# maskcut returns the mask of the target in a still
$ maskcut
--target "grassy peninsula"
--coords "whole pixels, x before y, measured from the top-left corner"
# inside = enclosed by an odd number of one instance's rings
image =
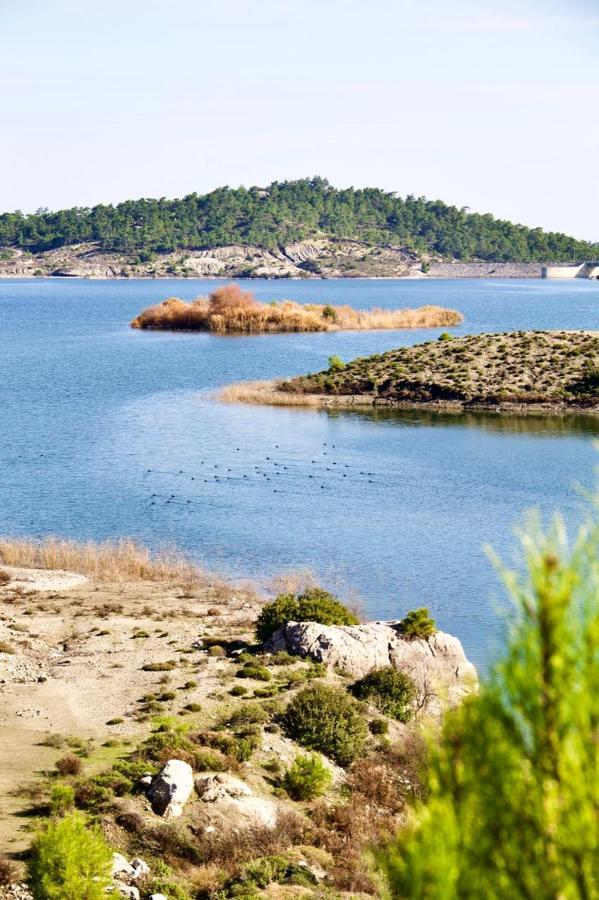
[[[466,336],[455,339],[445,332],[438,340],[356,360],[347,364],[337,358],[332,358],[329,370],[284,381],[233,385],[222,393],[225,400],[282,405],[347,406],[355,405],[434,406],[445,408],[504,408],[519,411],[542,409],[599,411],[599,335],[592,332],[523,332]]]
[[[190,302],[171,297],[158,305],[147,308],[131,322],[132,328],[164,330],[203,331],[224,334],[392,329],[454,326],[462,320],[461,314],[453,310],[435,306],[425,306],[415,309],[384,310],[378,309],[363,311],[344,306],[301,304],[287,300],[260,303],[251,292],[244,291],[236,285],[226,285],[215,290],[206,298],[200,297]]]

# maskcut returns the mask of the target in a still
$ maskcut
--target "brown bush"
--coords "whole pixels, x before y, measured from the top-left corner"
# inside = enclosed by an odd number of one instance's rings
[[[56,768],[60,776],[74,776],[80,774],[83,765],[81,759],[73,753],[67,753],[56,761]]]
[[[11,581],[12,577],[9,572],[4,569],[0,569],[0,587],[7,585]]]
[[[13,862],[5,857],[0,857],[0,885],[8,885],[17,881],[17,868]]]

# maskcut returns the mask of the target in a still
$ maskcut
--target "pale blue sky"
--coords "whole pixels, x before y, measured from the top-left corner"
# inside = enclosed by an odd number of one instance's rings
[[[320,174],[338,186],[376,186],[402,193],[422,194],[525,223],[599,240],[599,0],[205,0],[0,0],[1,181],[0,210],[57,208],[147,196],[177,196],[222,185],[249,185]]]

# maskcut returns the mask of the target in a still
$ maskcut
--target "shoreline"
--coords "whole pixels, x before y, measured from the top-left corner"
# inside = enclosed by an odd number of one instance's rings
[[[575,415],[599,416],[599,405],[590,406],[550,403],[511,403],[491,404],[479,402],[447,401],[393,401],[383,398],[367,395],[296,394],[276,389],[283,379],[268,381],[237,382],[226,386],[212,394],[220,402],[258,405],[324,409],[374,409],[381,408],[431,411],[447,413],[482,412],[500,415],[546,415],[550,416]]]

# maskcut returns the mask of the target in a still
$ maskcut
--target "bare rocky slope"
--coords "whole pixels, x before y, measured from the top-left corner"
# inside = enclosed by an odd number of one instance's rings
[[[15,249],[5,249],[0,260],[0,277],[9,278],[42,277],[123,278],[216,278],[262,277],[267,278],[398,277],[438,277],[443,278],[484,277],[517,278],[540,277],[541,263],[449,262],[432,258],[423,262],[416,254],[404,248],[389,246],[376,246],[360,241],[323,238],[295,242],[272,251],[258,246],[236,245],[152,255],[150,260],[142,262],[138,256],[103,250],[98,244],[82,243],[36,253]]]

